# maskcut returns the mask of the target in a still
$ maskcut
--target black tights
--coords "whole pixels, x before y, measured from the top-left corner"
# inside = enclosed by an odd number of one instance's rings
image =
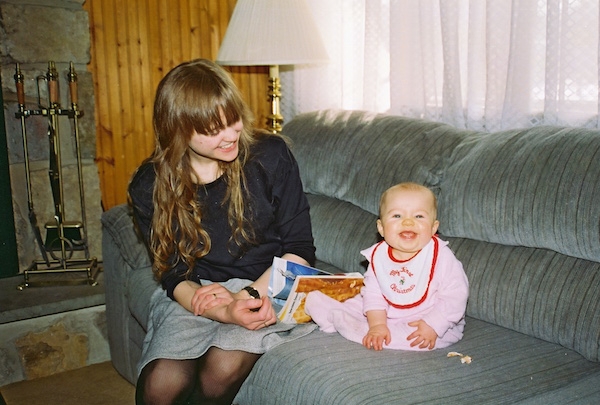
[[[136,405],[217,404],[230,404],[260,355],[239,351],[225,351],[212,346],[201,359],[182,360],[157,359],[145,366],[138,380],[136,390]]]

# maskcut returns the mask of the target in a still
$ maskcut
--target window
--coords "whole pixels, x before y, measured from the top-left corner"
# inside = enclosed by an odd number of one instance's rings
[[[282,107],[286,120],[298,113],[323,108],[363,109],[442,121],[460,127],[487,131],[539,125],[557,125],[598,127],[599,39],[600,10],[597,0],[307,0],[313,11],[331,59],[329,64],[321,66],[298,66],[282,72],[283,92]]]

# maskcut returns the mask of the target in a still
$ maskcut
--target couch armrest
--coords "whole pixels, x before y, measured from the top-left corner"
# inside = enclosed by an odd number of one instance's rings
[[[137,236],[127,205],[123,204],[112,208],[102,214],[102,242],[104,277],[106,288],[106,309],[108,336],[112,363],[118,372],[131,382],[135,383],[137,377],[136,366],[136,355],[132,354],[130,326],[135,320],[129,308],[129,302],[128,285],[131,271],[145,271],[150,272],[149,268],[151,264],[145,245]]]

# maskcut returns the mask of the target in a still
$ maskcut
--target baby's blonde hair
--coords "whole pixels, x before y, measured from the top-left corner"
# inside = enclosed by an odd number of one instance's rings
[[[379,204],[379,217],[381,218],[382,207],[383,207],[386,198],[391,191],[423,191],[430,194],[432,198],[434,211],[434,220],[437,216],[437,199],[435,195],[432,190],[423,185],[413,182],[403,182],[390,187],[382,193]]]

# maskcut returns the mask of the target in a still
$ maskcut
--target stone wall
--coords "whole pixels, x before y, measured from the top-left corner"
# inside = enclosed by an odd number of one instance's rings
[[[0,342],[0,387],[10,383],[25,380],[29,380],[110,360],[110,355],[106,325],[105,305],[101,305],[52,315],[12,322],[0,325],[0,334],[2,338]]]
[[[66,74],[71,61],[74,65],[78,80],[78,109],[84,111],[78,125],[84,189],[86,230],[90,255],[101,259],[101,235],[100,216],[102,211],[98,172],[95,162],[95,131],[93,78],[86,68],[90,61],[90,36],[88,14],[83,8],[84,0],[0,0],[0,63],[14,214],[20,270],[24,270],[42,257],[29,218],[24,151],[21,120],[14,116],[18,109],[14,76],[17,62],[24,76],[26,109],[35,111],[48,106],[46,81],[37,79],[47,73],[49,61],[53,61],[58,72],[60,107],[65,110],[72,109]],[[101,305],[61,313],[0,324],[0,386],[16,381],[35,378],[100,362],[110,359],[106,329],[105,305]],[[25,119],[33,205],[41,232],[45,238],[45,224],[53,220],[54,206],[49,177],[49,154],[48,117],[34,114]],[[58,120],[62,160],[65,221],[82,221],[81,205],[73,120],[61,115]]]
[[[0,0],[0,63],[7,135],[8,149],[19,260],[21,272],[41,256],[29,218],[29,211],[21,120],[14,116],[18,109],[14,78],[16,62],[20,64],[25,83],[26,109],[35,110],[48,105],[47,86],[45,81],[37,79],[47,74],[49,61],[54,61],[59,75],[60,108],[67,110],[71,108],[67,77],[68,65],[73,62],[78,78],[78,107],[84,114],[79,120],[80,151],[83,165],[82,175],[84,187],[85,227],[90,255],[101,259],[101,235],[100,216],[102,211],[98,172],[95,162],[95,130],[93,80],[87,69],[90,59],[90,36],[88,14],[83,8],[84,0]],[[48,116],[30,115],[25,121],[32,190],[33,211],[36,215],[41,233],[45,238],[45,225],[53,220],[55,213],[48,172],[49,153]],[[62,159],[62,169],[65,221],[82,221],[80,193],[73,120],[61,115],[58,121]]]

